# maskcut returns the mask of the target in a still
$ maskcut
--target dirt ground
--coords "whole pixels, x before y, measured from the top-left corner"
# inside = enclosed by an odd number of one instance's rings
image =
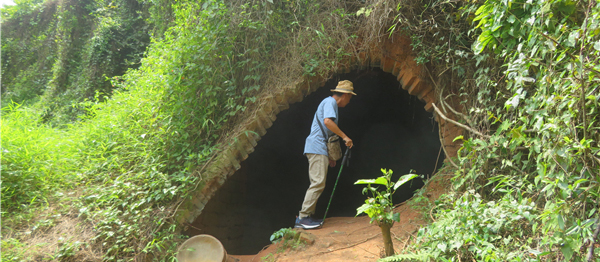
[[[284,249],[280,243],[270,245],[256,255],[245,255],[241,256],[231,255],[229,261],[233,262],[284,261],[309,261],[313,262],[332,261],[376,261],[383,256],[383,241],[379,227],[375,224],[370,224],[368,215],[359,217],[335,217],[326,219],[322,228],[303,231],[309,234],[310,238],[314,239],[314,243],[294,249]],[[427,223],[426,217],[429,216],[429,212],[420,212],[417,208],[411,207],[408,201],[395,207],[395,212],[400,213],[400,222],[395,223],[391,229],[395,252],[403,249],[409,240],[413,240],[419,228]],[[432,179],[426,186],[425,194],[430,201],[434,201],[446,190],[447,180],[440,175],[436,179]]]

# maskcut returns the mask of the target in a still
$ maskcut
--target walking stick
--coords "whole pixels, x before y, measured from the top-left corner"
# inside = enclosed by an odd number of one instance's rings
[[[329,209],[333,195],[343,168],[344,165],[347,161],[349,167],[349,159],[351,156],[350,149],[348,146],[347,148],[344,155],[344,156],[342,160],[340,169],[334,186],[328,205],[322,222],[321,221],[321,226],[323,225]]]

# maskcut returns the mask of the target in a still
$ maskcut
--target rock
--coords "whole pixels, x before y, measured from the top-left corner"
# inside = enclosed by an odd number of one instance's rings
[[[316,240],[315,236],[309,233],[305,232],[299,232],[298,237],[301,241],[307,243],[305,244],[310,245],[314,244],[315,240]]]

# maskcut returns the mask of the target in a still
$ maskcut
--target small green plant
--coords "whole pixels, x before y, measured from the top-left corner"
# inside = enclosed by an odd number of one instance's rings
[[[282,228],[275,232],[271,235],[270,240],[273,244],[281,242],[281,245],[277,248],[277,252],[282,252],[289,248],[296,249],[305,246],[306,242],[301,236],[302,232],[296,231],[292,228]]]
[[[396,190],[402,185],[416,177],[419,175],[414,174],[408,174],[401,176],[397,182],[392,182],[392,170],[381,169],[383,176],[373,179],[362,179],[355,182],[355,185],[362,184],[366,185],[362,192],[365,194],[371,193],[372,197],[368,197],[363,205],[357,208],[357,215],[365,213],[371,218],[371,224],[374,220],[381,229],[384,241],[385,255],[388,256],[394,255],[394,251],[391,236],[390,229],[393,225],[395,221],[399,222],[399,213],[393,212],[393,204],[392,197]],[[380,191],[378,187],[373,187],[372,184],[385,186],[384,190]]]
[[[276,243],[287,237],[289,238],[289,237],[293,238],[296,232],[291,228],[281,228],[273,233],[270,237],[270,241],[273,243]]]
[[[272,253],[269,253],[269,254],[263,257],[261,257],[261,261],[266,262],[271,262],[275,261],[275,259]]]
[[[78,241],[72,242],[66,241],[68,242],[61,243],[61,245],[56,251],[54,258],[59,259],[68,259],[74,257],[79,250],[86,244]]]

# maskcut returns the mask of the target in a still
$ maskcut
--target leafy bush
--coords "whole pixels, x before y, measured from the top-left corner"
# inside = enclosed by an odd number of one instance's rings
[[[450,159],[459,169],[453,183],[458,192],[477,192],[484,203],[495,203],[485,209],[500,208],[502,202],[516,199],[520,205],[528,205],[520,199],[528,199],[534,203],[536,210],[531,231],[522,231],[513,226],[509,232],[512,239],[520,239],[533,251],[522,259],[535,260],[583,260],[594,253],[593,231],[599,226],[598,213],[600,156],[598,115],[600,97],[597,92],[600,81],[599,61],[600,43],[600,7],[596,2],[554,1],[509,2],[491,0],[477,3],[453,3],[438,1],[412,11],[428,18],[426,23],[419,24],[406,17],[406,13],[398,17],[398,22],[414,29],[412,37],[422,39],[413,43],[424,61],[445,61],[452,64],[431,74],[440,76],[439,89],[446,93],[440,95],[438,114],[454,114],[465,127],[465,135],[455,138],[463,143],[457,159]],[[451,260],[454,255],[499,261],[513,256],[518,248],[499,249],[490,255],[474,250],[455,248],[450,252],[419,253],[421,260]],[[440,211],[439,216],[455,215],[468,217],[469,210],[456,208]],[[427,228],[428,232],[443,232],[444,225],[438,221]],[[479,232],[474,239],[484,240],[498,247],[484,232]],[[446,249],[461,242],[451,243],[440,240],[438,244]],[[428,235],[422,244],[438,241],[434,235]],[[451,198],[443,203],[455,203]]]
[[[453,258],[469,261],[537,261],[542,252],[536,249],[536,243],[527,238],[536,228],[535,222],[539,213],[531,199],[523,199],[517,200],[507,195],[497,202],[493,201],[485,202],[480,195],[471,190],[463,194],[450,206],[440,205],[436,208],[443,209],[432,226],[420,229],[415,244],[411,247],[412,253],[400,255],[381,261],[404,261],[404,259],[426,261],[449,261]]]

